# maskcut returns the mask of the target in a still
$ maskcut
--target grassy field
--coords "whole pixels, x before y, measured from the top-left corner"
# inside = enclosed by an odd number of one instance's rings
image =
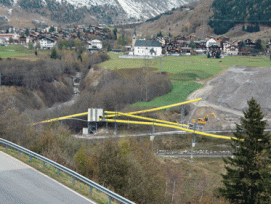
[[[198,56],[166,56],[162,58],[161,69],[162,71],[174,74],[179,73],[196,73],[199,78],[203,79],[207,78],[211,75],[214,75],[227,68],[235,65],[255,67],[270,67],[271,65],[270,61],[268,57],[252,57],[246,56],[226,57],[222,59],[218,59],[208,58],[205,56],[196,55]],[[136,68],[149,66],[147,67],[156,68],[158,72],[160,68],[160,59],[144,60],[146,59],[120,59],[118,54],[109,53],[111,60],[105,62],[98,65],[101,67],[106,67],[110,69]]]
[[[186,100],[187,96],[192,92],[203,86],[193,81],[198,80],[202,80],[207,79],[232,66],[266,67],[271,67],[271,63],[268,57],[261,57],[239,56],[229,56],[224,58],[218,59],[208,58],[205,56],[196,55],[198,56],[166,56],[162,58],[161,63],[161,72],[168,72],[169,76],[172,81],[172,90],[170,93],[160,97],[158,97],[152,101],[148,102],[139,102],[134,104],[134,106],[148,107],[155,106],[159,106],[166,105],[179,102]],[[127,69],[145,67],[150,67],[159,72],[160,68],[160,58],[156,59],[120,59],[119,54],[109,53],[111,60],[104,62],[99,65],[101,67],[106,67],[109,69]]]
[[[0,46],[0,57],[5,58],[17,56],[19,57],[21,56],[25,56],[31,54],[33,55],[34,51],[29,50],[25,47],[23,46],[11,45],[6,46],[8,47],[2,46]]]
[[[133,106],[148,107],[156,107],[163,106],[167,105],[181,102],[186,100],[187,96],[194,91],[202,87],[202,85],[198,83],[194,82],[183,82],[177,81],[179,82],[172,82],[172,88],[171,92],[165,95],[158,97],[153,100],[149,102],[138,102],[133,104]]]
[[[35,50],[30,50],[27,48],[23,46],[13,45],[8,45],[7,47],[3,46],[0,46],[0,57],[3,58],[10,58],[14,59],[14,58],[22,60],[27,60],[34,61],[39,59],[43,59],[47,58],[50,54],[51,51],[49,50],[37,50],[38,56],[35,55]]]
[[[63,172],[60,172],[60,176],[57,175],[57,169],[47,164],[45,169],[43,169],[43,162],[37,159],[33,158],[31,163],[29,160],[29,156],[24,154],[25,153],[20,153],[19,157],[17,151],[9,148],[8,148],[7,152],[1,145],[0,147],[0,151],[4,152],[10,155],[32,167],[47,175],[65,185],[72,189],[89,198],[101,204],[107,204],[109,199],[106,195],[100,192],[93,188],[92,195],[89,194],[90,187],[81,182],[76,180],[74,185],[72,184],[73,180],[73,178],[67,174]],[[118,203],[113,201],[112,204],[115,204]]]

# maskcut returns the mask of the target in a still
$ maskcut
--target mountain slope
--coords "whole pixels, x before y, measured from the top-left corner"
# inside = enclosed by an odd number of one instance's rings
[[[161,31],[163,35],[168,35],[170,34],[174,36],[180,35],[185,36],[194,33],[200,38],[204,38],[208,35],[212,34],[212,30],[207,24],[210,16],[214,15],[213,14],[211,7],[213,0],[201,0],[196,2],[192,2],[177,9],[172,12],[167,13],[158,17],[151,19],[141,25],[137,27],[137,32],[143,36],[154,35]]]
[[[125,23],[138,21],[147,19],[158,15],[172,9],[188,3],[192,0],[188,0],[116,0],[0,0],[0,18],[1,16],[1,7],[5,9],[12,9],[12,12],[18,13],[27,11],[30,14],[38,14],[46,18],[61,24],[77,22],[83,23],[93,21],[99,23],[113,24],[114,23]]]
[[[223,34],[229,31],[229,29],[233,27],[237,24],[243,24],[245,23],[266,25],[271,26],[271,7],[270,0],[257,0],[259,1],[251,0],[214,0],[212,7],[214,11],[214,14],[210,20],[209,25],[213,28],[216,34]]]

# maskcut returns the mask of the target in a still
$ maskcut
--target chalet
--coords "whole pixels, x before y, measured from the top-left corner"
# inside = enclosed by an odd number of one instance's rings
[[[7,43],[6,39],[4,38],[0,38],[0,44],[3,45]]]
[[[255,48],[256,47],[256,43],[255,43],[250,39],[246,39],[245,41],[246,47],[251,48]]]
[[[190,54],[191,52],[191,47],[181,47],[180,50],[181,53],[184,54]]]
[[[209,39],[206,43],[206,48],[208,49],[213,46],[220,47],[220,43],[213,39]]]
[[[162,49],[161,45],[158,41],[148,40],[138,40],[135,42],[133,55],[142,56],[161,56],[162,54]]]
[[[40,48],[43,49],[49,49],[53,48],[56,44],[56,41],[50,38],[46,37],[41,37],[40,39],[39,37]]]
[[[99,50],[103,48],[102,41],[95,39],[96,40],[88,41],[87,49],[89,50],[98,49]]]
[[[19,44],[21,44],[25,45],[29,43],[30,39],[30,38],[25,36],[21,36],[19,39]]]
[[[223,44],[223,52],[228,55],[237,55],[239,54],[239,50],[238,43],[236,46],[234,43],[226,42],[224,43]]]

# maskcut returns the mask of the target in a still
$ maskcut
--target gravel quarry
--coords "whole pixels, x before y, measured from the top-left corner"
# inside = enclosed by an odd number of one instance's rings
[[[216,77],[208,81],[203,88],[199,89],[188,96],[187,100],[192,100],[198,98],[203,98],[203,100],[190,105],[191,110],[188,116],[186,116],[186,122],[191,122],[191,120],[205,115],[209,113],[215,113],[217,119],[210,117],[204,128],[206,130],[213,129],[218,130],[231,129],[235,128],[235,123],[239,123],[240,117],[244,115],[242,111],[248,107],[247,102],[252,97],[254,97],[260,105],[265,115],[265,119],[269,121],[267,126],[270,126],[271,120],[271,68],[264,68],[258,67],[256,68],[240,66],[232,66]]]

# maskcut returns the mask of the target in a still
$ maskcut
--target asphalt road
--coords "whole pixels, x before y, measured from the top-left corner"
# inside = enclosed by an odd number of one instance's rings
[[[74,191],[56,181],[41,173],[31,167],[12,157],[0,151],[0,203],[7,204],[5,203],[14,204],[21,204],[25,203],[29,204],[46,203],[54,204],[75,203],[86,204],[95,203]]]

